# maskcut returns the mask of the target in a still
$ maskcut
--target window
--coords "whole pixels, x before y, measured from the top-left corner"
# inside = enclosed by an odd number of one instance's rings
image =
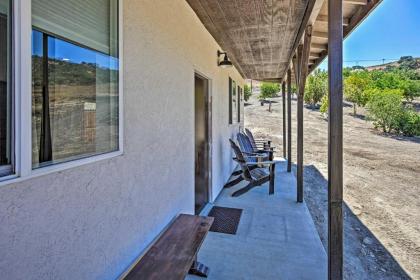
[[[71,0],[32,0],[32,164],[33,168],[54,164],[119,150],[119,69],[118,46],[118,0],[97,0],[93,1]]]
[[[232,84],[233,82],[231,78],[229,78],[229,93],[228,91],[229,97],[229,124],[232,124],[233,123],[232,112]]]
[[[232,124],[237,122],[237,104],[238,100],[236,86],[236,82],[229,78],[229,124]]]
[[[237,92],[236,83],[234,80],[232,83],[232,123],[236,123],[237,121]]]
[[[239,124],[241,121],[241,109],[242,93],[242,88],[238,86],[238,94],[237,111],[237,120]]]
[[[12,174],[13,172],[14,157],[13,132],[13,102],[11,77],[12,77],[11,65],[12,60],[11,35],[11,9],[12,5],[10,0],[0,0],[0,177]]]

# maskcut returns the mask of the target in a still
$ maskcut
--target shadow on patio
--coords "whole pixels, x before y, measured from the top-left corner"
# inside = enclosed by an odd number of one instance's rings
[[[352,211],[346,203],[343,204],[344,218],[344,279],[411,279],[387,249]],[[316,227],[326,250],[328,245],[328,182],[317,168],[312,165],[304,167],[304,181],[305,201],[315,222]],[[294,166],[292,171],[296,171],[296,166]]]
[[[214,205],[243,209],[241,220],[236,235],[210,232],[204,242],[198,257],[200,261],[210,267],[209,279],[327,279],[327,256],[313,222],[311,216],[305,203],[300,204],[296,203],[296,181],[294,175],[286,172],[286,161],[280,161],[276,166],[275,195],[268,196],[268,183],[256,188],[241,196],[236,198],[229,196],[236,190],[244,186],[244,182],[230,189],[224,189]],[[187,279],[200,279],[193,276],[188,276]]]

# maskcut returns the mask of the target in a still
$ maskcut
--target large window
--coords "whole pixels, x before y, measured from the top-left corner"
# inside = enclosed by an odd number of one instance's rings
[[[0,177],[2,176],[9,175],[14,172],[13,167],[13,128],[12,130],[13,122],[13,102],[11,76],[12,78],[11,69],[11,63],[12,59],[11,50],[11,1],[7,0],[0,0]]]
[[[118,0],[96,0],[92,1],[74,0],[32,0],[32,128],[32,162],[33,168],[115,151],[119,150],[119,110],[118,105],[119,93],[118,24]]]

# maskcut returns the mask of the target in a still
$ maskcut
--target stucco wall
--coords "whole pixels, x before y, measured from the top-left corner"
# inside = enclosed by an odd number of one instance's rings
[[[229,145],[227,139],[237,132],[239,125],[228,125],[228,76],[232,77],[242,87],[244,82],[235,69],[222,69],[216,66],[216,52],[219,47],[203,26],[186,2],[182,0],[124,0],[124,155],[71,169],[0,187],[0,279],[113,279],[119,276],[164,227],[180,212],[192,213],[194,208],[194,71],[198,71],[210,79],[213,99],[213,178],[212,199],[216,198],[233,167]]]

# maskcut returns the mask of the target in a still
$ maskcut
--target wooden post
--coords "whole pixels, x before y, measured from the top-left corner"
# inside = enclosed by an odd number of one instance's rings
[[[283,126],[283,158],[286,158],[286,84],[283,80],[282,85],[282,106],[283,120],[282,118],[283,123],[282,128]]]
[[[292,73],[290,67],[289,68],[287,72],[287,121],[288,125],[287,130],[287,172],[291,172],[292,149],[291,137],[292,133],[291,125],[291,100],[292,92],[291,81],[291,77]]]
[[[312,26],[308,26],[305,32],[305,36],[302,54],[299,58],[300,67],[297,67],[300,69],[298,90],[297,113],[297,202],[303,202],[303,152],[303,113],[304,93],[307,73],[308,71],[308,62],[310,49],[312,30]]]
[[[329,112],[328,143],[328,235],[328,279],[343,279],[343,215],[342,211],[343,191],[343,80],[342,76],[343,58],[343,28],[342,22],[343,15],[342,11],[343,7],[343,0],[328,0],[328,13],[329,17],[328,24],[328,66],[329,88]]]

